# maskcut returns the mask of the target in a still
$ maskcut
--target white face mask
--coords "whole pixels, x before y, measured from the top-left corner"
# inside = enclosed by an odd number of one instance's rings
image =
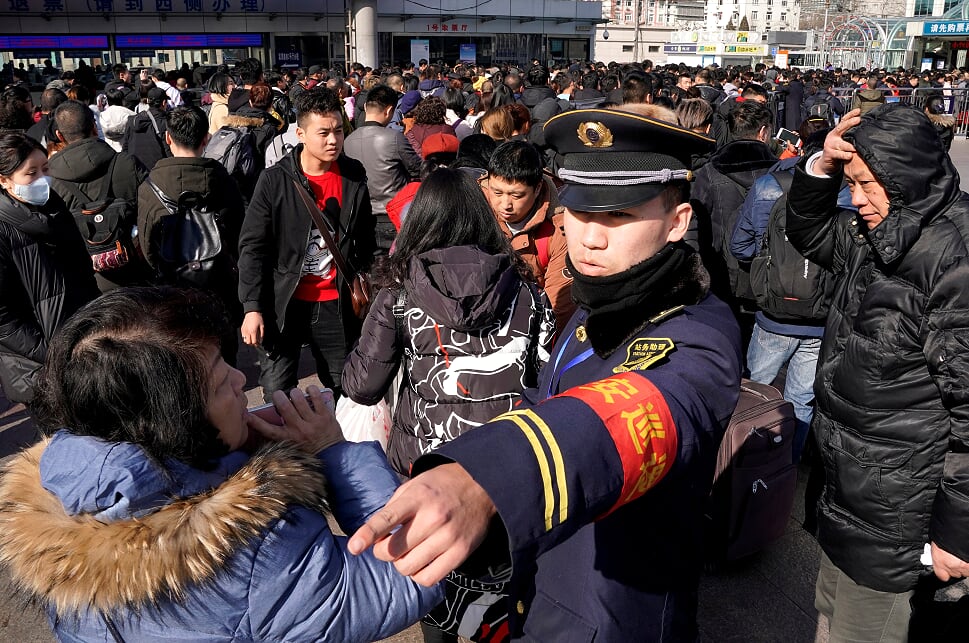
[[[14,183],[9,191],[15,197],[27,203],[35,205],[44,205],[48,201],[50,193],[50,184],[48,176],[41,176],[32,182],[26,185]]]

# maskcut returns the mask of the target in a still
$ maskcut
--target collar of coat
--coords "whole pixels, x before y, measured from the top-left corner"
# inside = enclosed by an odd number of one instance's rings
[[[228,558],[260,536],[294,504],[322,512],[327,508],[320,460],[290,444],[272,444],[258,451],[242,468],[214,489],[188,498],[178,499],[148,515],[104,524],[88,514],[68,515],[59,499],[41,486],[40,459],[49,441],[45,441],[19,454],[6,466],[0,484],[0,560],[9,564],[16,583],[54,607],[59,614],[72,613],[91,608],[104,611],[153,604],[161,600],[180,599],[188,588],[214,578]]]

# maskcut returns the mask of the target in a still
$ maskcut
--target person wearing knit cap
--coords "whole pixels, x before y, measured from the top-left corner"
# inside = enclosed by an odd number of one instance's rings
[[[709,292],[709,277],[696,252],[683,241],[692,212],[688,199],[692,157],[711,150],[714,141],[673,124],[622,111],[572,110],[552,118],[545,126],[547,144],[558,156],[572,295],[579,308],[563,330],[535,389],[527,390],[520,406],[414,462],[412,481],[350,538],[349,551],[359,553],[372,544],[377,558],[394,561],[398,570],[423,584],[431,584],[456,569],[483,582],[507,579],[508,623],[486,625],[490,633],[501,627],[511,640],[575,640],[630,641],[691,641],[697,638],[696,612],[705,506],[709,495],[719,442],[739,397],[741,362],[739,329],[727,306]],[[451,619],[471,627],[475,610],[454,605]]]

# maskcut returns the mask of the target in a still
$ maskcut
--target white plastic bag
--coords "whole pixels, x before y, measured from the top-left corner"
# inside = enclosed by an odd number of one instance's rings
[[[345,438],[349,441],[355,442],[378,441],[386,452],[386,450],[391,424],[391,418],[387,403],[383,400],[372,406],[365,406],[352,401],[348,396],[344,396],[339,399],[336,408],[336,417],[341,426]]]

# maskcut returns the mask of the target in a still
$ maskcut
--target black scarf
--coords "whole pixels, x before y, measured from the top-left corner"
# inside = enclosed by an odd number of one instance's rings
[[[668,244],[653,256],[618,274],[602,277],[587,277],[577,271],[567,256],[567,265],[573,277],[572,297],[589,314],[585,324],[587,335],[596,354],[603,358],[607,357],[647,324],[651,318],[662,312],[681,305],[694,305],[706,296],[709,289],[710,279],[697,253],[684,242]]]

